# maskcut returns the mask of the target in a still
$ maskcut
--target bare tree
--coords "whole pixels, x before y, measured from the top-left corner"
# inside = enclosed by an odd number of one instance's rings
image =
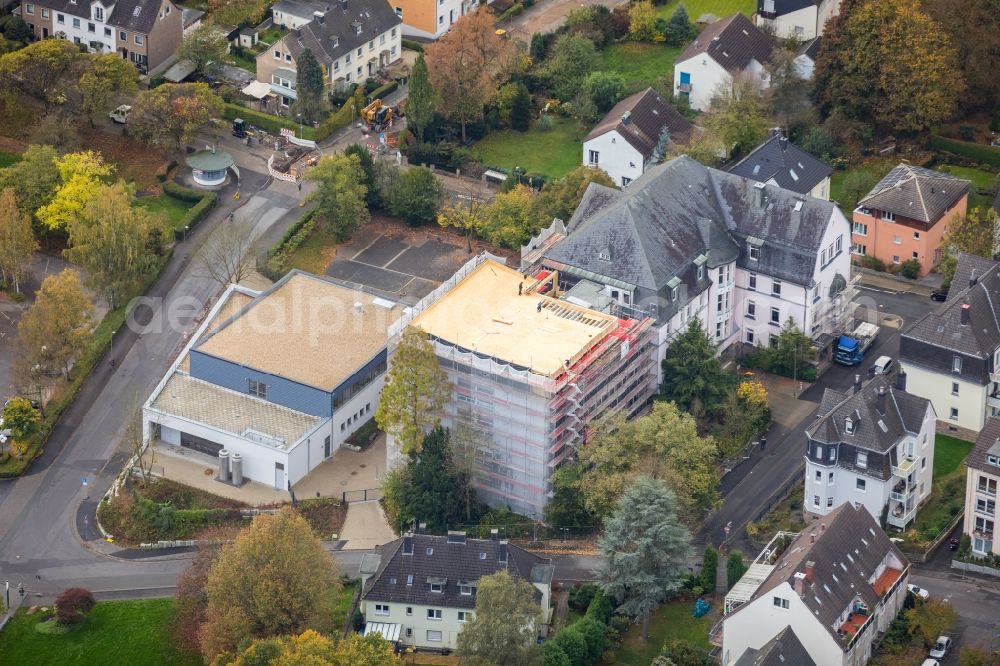
[[[134,393],[129,396],[126,411],[128,415],[123,429],[122,440],[124,447],[135,460],[135,466],[139,468],[142,478],[147,480],[151,475],[155,454],[155,448],[152,443],[145,441],[143,437],[142,414],[142,400],[138,393]]]
[[[248,277],[255,270],[252,250],[258,236],[253,222],[245,218],[235,218],[232,214],[228,220],[218,225],[210,234],[194,256],[196,274],[219,282],[223,287],[231,283],[238,283]]]

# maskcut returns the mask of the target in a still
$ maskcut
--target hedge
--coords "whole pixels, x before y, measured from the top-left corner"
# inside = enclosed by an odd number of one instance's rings
[[[424,46],[420,43],[412,40],[406,39],[401,39],[401,44],[403,48],[409,49],[420,53],[424,53]]]
[[[230,121],[236,118],[241,118],[271,134],[278,135],[282,129],[291,129],[299,136],[299,124],[292,119],[256,111],[246,107],[234,104],[226,104],[224,110],[224,117]],[[302,128],[302,139],[315,140],[316,131],[311,125],[305,124]]]
[[[509,18],[520,15],[524,10],[524,5],[520,3],[517,3],[502,13],[497,19],[496,23],[498,24]]]
[[[398,88],[398,84],[395,80],[390,82],[379,87],[372,91],[367,97],[367,102],[370,103],[376,99],[381,99],[393,92]]]
[[[194,203],[200,202],[208,193],[204,191],[197,190],[180,185],[173,181],[167,181],[163,183],[164,193],[170,196],[183,201]]]
[[[355,117],[354,108],[354,98],[352,97],[345,102],[343,106],[324,121],[315,131],[315,141],[321,141],[325,140],[333,134],[343,128],[351,124]]]
[[[946,138],[938,135],[931,135],[931,146],[936,150],[949,152],[986,164],[996,167],[1000,167],[1000,149],[985,145]]]
[[[181,220],[177,229],[174,233],[175,240],[182,240],[186,232],[192,230],[204,219],[217,203],[218,197],[214,192],[209,192],[204,194],[200,201],[190,209]]]

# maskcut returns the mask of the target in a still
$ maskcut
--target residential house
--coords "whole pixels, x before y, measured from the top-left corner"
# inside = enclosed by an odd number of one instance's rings
[[[342,0],[331,4],[332,8],[324,13],[317,11],[312,21],[293,29],[270,48],[257,56],[257,80],[269,84],[277,99],[278,108],[271,111],[285,110],[296,100],[296,60],[305,49],[309,49],[322,67],[329,86],[337,87],[355,83],[361,83],[398,60],[401,55],[401,40],[400,21],[388,4],[382,0]]]
[[[797,50],[796,55],[793,61],[798,75],[803,79],[808,81],[812,79],[815,69],[816,60],[820,50],[821,41],[821,37],[816,37],[801,44]]]
[[[996,296],[1000,291],[1000,262],[964,254],[959,259],[947,301],[917,319],[902,332],[900,343],[900,366],[907,374],[908,390],[931,401],[939,420],[939,429],[973,440],[983,427],[989,416],[1000,416],[1000,308]]]
[[[624,187],[640,176],[646,169],[662,160],[666,152],[668,141],[683,146],[691,137],[693,126],[684,117],[669,105],[650,87],[622,100],[599,122],[583,141],[583,164],[598,167],[608,173],[616,184]]]
[[[470,260],[455,275],[413,307],[393,326],[390,339],[390,358],[403,328],[411,325],[427,333],[452,386],[452,397],[441,415],[443,426],[475,436],[476,446],[457,452],[471,468],[472,484],[484,502],[539,519],[551,493],[551,475],[584,439],[588,423],[613,408],[632,416],[642,409],[655,390],[651,328],[652,319],[643,313],[605,314],[578,304],[566,296],[561,273],[541,269],[528,273],[511,269],[485,253]],[[391,469],[403,460],[397,443],[390,437],[387,447],[387,467]]]
[[[824,516],[846,502],[862,505],[878,521],[885,512],[887,525],[903,530],[913,522],[918,509],[931,495],[935,440],[935,412],[929,400],[905,392],[906,374],[898,373],[895,385],[884,376],[878,376],[863,386],[859,375],[852,391],[844,393],[829,388],[825,390],[816,421],[806,428],[806,455],[804,509],[808,514]]]
[[[814,339],[826,340],[845,323],[853,291],[850,287],[851,268],[846,245],[850,230],[846,219],[835,204],[704,166],[686,155],[650,169],[624,192],[591,183],[569,223],[566,238],[545,247],[536,261],[542,268],[559,272],[562,280],[571,287],[566,298],[609,313],[644,313],[655,320],[658,361],[674,337],[696,317],[720,351],[738,343],[763,346],[774,340],[789,318]]]
[[[262,293],[231,285],[153,392],[143,408],[143,437],[163,447],[177,447],[220,459],[220,480],[227,480],[227,459],[240,459],[243,477],[280,490],[288,489],[336,452],[344,441],[375,414],[387,364],[387,328],[403,312],[401,305],[296,269]]]
[[[969,182],[945,173],[901,163],[890,171],[873,189],[860,200],[853,213],[852,254],[860,256],[872,256],[888,264],[898,265],[910,259],[920,261],[920,276],[927,275],[941,260],[941,241],[951,220],[967,213]]]
[[[495,530],[490,540],[467,538],[464,532],[449,532],[446,537],[421,534],[408,534],[376,548],[374,552],[363,557],[361,565],[362,588],[359,607],[366,620],[365,634],[377,633],[399,646],[421,649],[454,650],[463,625],[474,618],[479,581],[482,577],[505,571],[513,578],[533,584],[539,614],[537,628],[541,636],[551,619],[550,599],[554,566],[549,559],[537,556],[513,544],[498,539]]]
[[[814,663],[820,666],[857,666],[866,663],[871,656],[873,644],[888,628],[901,610],[906,597],[910,564],[863,505],[847,502],[812,523],[800,534],[778,533],[751,564],[747,572],[725,597],[723,619],[712,629],[711,640],[721,648],[721,664],[731,664],[751,649],[760,650],[789,627],[812,661],[790,661],[791,665]]]
[[[762,89],[768,88],[769,80],[765,67],[771,60],[774,44],[772,38],[760,30],[743,14],[737,13],[729,17],[708,25],[691,44],[687,46],[677,59],[674,68],[674,99],[686,99],[692,109],[703,110],[707,109],[720,86],[729,84],[734,77],[745,77],[751,79]]]
[[[437,39],[447,32],[459,18],[478,9],[480,0],[391,0],[390,4],[396,14],[403,22],[403,35],[431,39]],[[483,0],[482,5],[488,5],[493,0]]]
[[[188,8],[183,8],[182,13],[182,30],[183,36],[186,36],[198,28],[202,23],[205,12],[200,10]]]
[[[733,666],[814,666],[817,664],[811,657],[796,635],[793,629],[789,626],[784,629],[760,648],[747,648],[741,656],[734,662]]]
[[[90,53],[117,53],[134,63],[141,74],[157,73],[167,65],[178,49],[182,35],[182,9],[168,0],[41,0],[21,1],[21,16],[37,38],[55,37],[65,39],[84,46]]]
[[[275,26],[288,29],[300,28],[315,19],[316,13],[325,14],[337,0],[312,1],[304,0],[280,0],[271,7],[272,21]]]
[[[987,421],[966,461],[967,475],[967,484],[963,530],[970,536],[973,554],[979,557],[990,555],[1000,555],[1000,542],[994,540],[994,530],[996,518],[997,488],[1000,483],[1000,418],[991,417]]]
[[[780,38],[793,38],[805,41],[821,36],[828,20],[839,12],[840,0],[758,0],[755,22],[758,27],[768,30]]]
[[[730,173],[759,182],[771,184],[793,192],[821,199],[829,199],[831,167],[790,142],[779,129],[775,129],[769,138],[736,164],[728,169]]]

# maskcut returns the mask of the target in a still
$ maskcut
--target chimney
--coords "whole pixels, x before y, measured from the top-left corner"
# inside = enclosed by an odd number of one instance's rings
[[[969,283],[969,287],[972,287],[976,285],[978,280],[975,269],[974,268],[971,274],[970,273]]]
[[[806,574],[802,572],[796,572],[794,575],[794,588],[796,593],[801,597],[805,597],[806,581]]]
[[[455,531],[449,530],[447,534],[447,543],[466,544],[466,531]]]
[[[294,30],[294,33],[296,38],[300,38],[301,36],[301,28],[297,26]]]
[[[418,525],[417,534],[421,535],[426,534],[426,529],[427,525],[426,522],[420,522]]]
[[[412,534],[406,534],[403,539],[403,555],[413,555],[413,541]]]
[[[961,319],[961,325],[965,326],[969,324],[970,322],[971,305],[968,303],[963,303],[961,307],[961,311],[960,315]]]
[[[315,14],[315,18],[317,22],[321,25],[323,25],[325,21],[325,17],[323,13],[316,12]]]
[[[876,398],[876,409],[880,415],[886,415],[886,394],[884,385],[879,385],[878,392]]]
[[[505,540],[499,543],[498,550],[498,563],[502,565],[506,565],[508,561],[508,542]]]
[[[853,392],[856,393],[860,392],[862,385],[861,378],[861,374],[855,374],[855,378],[853,388]]]
[[[805,576],[807,582],[811,583],[815,582],[815,561],[807,561],[805,564]]]
[[[631,112],[629,111],[625,111],[622,116],[621,120],[623,124],[627,124],[630,122]]]
[[[490,531],[490,540],[493,541],[497,541],[498,539],[498,532],[499,532],[498,528],[492,528]]]
[[[900,370],[896,377],[895,384],[895,388],[900,391],[906,391],[906,381],[907,377],[905,371]]]

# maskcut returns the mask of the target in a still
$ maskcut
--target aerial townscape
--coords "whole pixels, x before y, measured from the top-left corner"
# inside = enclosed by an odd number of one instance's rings
[[[1000,540],[994,540],[1000,464],[1000,0],[0,0],[0,665],[8,666],[715,666],[1000,666]]]

